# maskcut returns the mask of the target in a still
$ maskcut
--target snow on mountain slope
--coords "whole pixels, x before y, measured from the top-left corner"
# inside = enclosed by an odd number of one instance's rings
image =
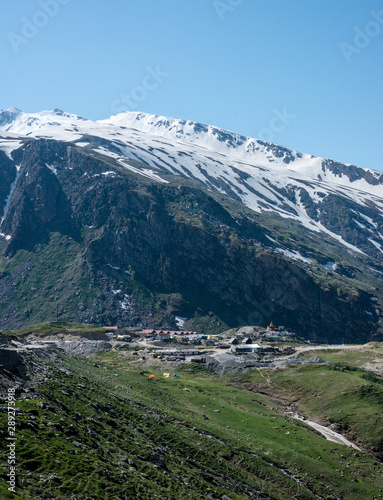
[[[58,109],[51,110],[47,110],[37,113],[26,113],[16,108],[10,108],[0,112],[0,125],[3,130],[16,132],[20,134],[26,134],[36,129],[45,125],[53,126],[56,125],[67,125],[79,121],[90,121],[76,115],[68,113]]]
[[[4,152],[11,160],[12,158],[11,153],[16,149],[18,149],[23,143],[23,142],[18,134],[16,134],[8,132],[4,132],[0,130],[0,150]]]
[[[316,157],[203,124],[142,113],[127,112],[96,122],[57,110],[28,114],[14,108],[0,112],[0,147],[9,155],[27,138],[46,138],[74,143],[90,152],[104,155],[112,158],[120,165],[136,173],[160,182],[167,182],[163,174],[169,173],[191,178],[201,182],[210,189],[219,191],[240,202],[257,212],[276,212],[281,216],[295,219],[312,231],[327,233],[354,251],[359,251],[351,237],[347,236],[337,222],[330,224],[328,218],[329,207],[334,211],[333,200],[336,196],[345,205],[344,210],[349,210],[349,205],[360,214],[353,223],[357,231],[365,231],[359,224],[364,223],[363,215],[369,218],[374,213],[376,227],[365,228],[370,239],[369,247],[383,254],[381,233],[377,229],[383,230],[383,173]],[[135,160],[149,167],[141,168],[130,161]]]
[[[336,184],[347,185],[356,181],[357,179],[350,179],[348,175],[341,175],[322,168],[324,159],[238,134],[212,126],[194,122],[138,112],[127,112],[112,116],[106,120],[99,121],[99,123],[108,123],[131,129],[135,129],[150,135],[159,136],[173,141],[196,145],[230,157],[250,162],[259,166],[282,165],[285,170],[291,170],[318,180],[325,179]],[[383,173],[368,170],[371,176],[366,179],[367,183],[373,185],[377,180],[383,182]],[[350,165],[342,164],[350,173],[360,169],[359,176],[368,169],[364,169]],[[363,184],[352,186],[363,190]]]

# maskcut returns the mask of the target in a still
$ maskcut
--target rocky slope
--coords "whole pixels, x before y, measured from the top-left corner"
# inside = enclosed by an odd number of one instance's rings
[[[91,122],[59,111],[42,113],[34,116],[11,110],[0,114],[0,173],[1,177],[0,200],[3,210],[0,243],[0,327],[13,328],[42,320],[57,319],[104,324],[159,326],[177,328],[177,316],[189,318],[189,325],[204,331],[217,331],[242,324],[267,324],[270,320],[294,329],[304,337],[328,341],[364,341],[380,334],[380,297],[382,262],[380,246],[382,218],[381,174],[312,157],[209,127],[178,123],[175,129],[160,120],[151,125],[150,117],[124,116],[125,124]],[[183,142],[177,142],[181,126],[185,126]]]

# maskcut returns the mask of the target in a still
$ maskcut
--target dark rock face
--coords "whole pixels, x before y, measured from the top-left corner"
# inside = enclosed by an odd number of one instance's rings
[[[366,180],[369,184],[373,185],[377,185],[382,183],[383,179],[383,174],[378,175],[374,176],[371,172],[354,165],[346,165],[329,159],[327,160],[323,160],[322,167],[323,171],[327,169],[337,176],[342,177],[343,175],[347,176],[350,180],[352,182],[362,178]]]
[[[201,308],[206,312],[213,311],[229,325],[270,322],[273,317],[278,319],[278,324],[287,324],[304,334],[319,338],[325,330],[329,335],[353,338],[363,336],[366,327],[362,321],[356,320],[356,315],[363,318],[363,307],[368,307],[368,294],[353,303],[337,301],[335,293],[324,293],[305,272],[297,266],[271,253],[263,253],[255,257],[239,244],[232,244],[225,241],[221,242],[215,237],[198,228],[175,223],[159,205],[151,205],[145,217],[134,219],[128,227],[123,228],[116,220],[102,233],[101,238],[92,241],[87,250],[88,260],[101,264],[106,257],[113,263],[128,262],[143,282],[152,289],[165,294],[180,293],[184,300],[182,315],[189,317],[196,309]],[[114,245],[110,245],[113,233],[119,235]]]
[[[13,235],[6,254],[11,255],[20,248],[31,250],[37,242],[47,240],[50,231],[59,231],[66,234],[74,235],[75,227],[72,221],[71,206],[54,172],[48,167],[49,155],[45,155],[46,144],[37,142],[26,146],[15,191],[12,197],[7,215],[2,225],[3,232]]]
[[[294,156],[291,150],[275,144],[262,141],[258,140],[257,142],[263,146],[265,147],[266,151],[271,153],[272,154],[277,158],[283,158],[283,162],[287,164],[294,161]]]
[[[21,361],[17,351],[11,349],[5,348],[0,348],[0,365],[1,365],[6,369],[10,371],[13,371],[17,369],[17,368],[21,363]]]
[[[380,233],[383,229],[383,217],[372,208],[364,207],[363,214],[360,213],[360,206],[356,203],[341,197],[333,195],[328,195],[319,205],[320,214],[319,221],[326,227],[335,233],[341,235],[344,240],[378,259],[381,259],[381,253],[372,241],[381,242]]]
[[[247,324],[267,325],[271,320],[290,327],[305,337],[330,341],[343,340],[364,341],[378,328],[378,314],[374,309],[366,319],[365,311],[371,309],[370,294],[361,290],[347,298],[338,296],[335,288],[322,289],[303,267],[266,248],[257,254],[252,245],[263,245],[267,240],[264,229],[246,216],[234,216],[204,190],[192,187],[143,182],[114,167],[112,175],[104,175],[111,167],[73,147],[54,141],[39,140],[29,142],[19,154],[20,174],[2,229],[11,239],[3,244],[3,253],[9,258],[14,258],[20,250],[28,250],[30,259],[22,263],[26,272],[17,274],[17,266],[0,280],[0,298],[3,303],[0,325],[7,328],[46,319],[39,310],[44,302],[44,315],[60,313],[60,319],[101,323],[116,323],[122,326],[138,324],[176,328],[175,315],[192,318],[196,315],[217,317],[217,331],[222,323],[232,327]],[[12,183],[13,167],[0,157]],[[39,275],[39,288],[29,281],[32,275]],[[25,283],[26,292],[16,300],[17,291]],[[44,251],[44,259],[35,256]]]
[[[2,217],[6,202],[8,196],[10,192],[12,184],[16,177],[17,170],[14,164],[7,156],[3,151],[0,151],[0,180],[1,178],[0,187],[0,217]]]

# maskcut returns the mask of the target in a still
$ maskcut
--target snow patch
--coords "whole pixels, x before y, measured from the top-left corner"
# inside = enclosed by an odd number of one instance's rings
[[[321,266],[331,271],[335,271],[337,267],[337,264],[334,262],[330,261],[326,263]]]
[[[23,142],[19,140],[8,140],[2,139],[1,134],[0,137],[0,150],[4,152],[8,157],[8,158],[12,160],[12,152],[22,146]]]
[[[125,294],[124,293],[124,298],[120,303],[120,305],[121,309],[125,310],[129,309],[130,303],[130,299],[129,295]]]
[[[372,220],[373,219],[369,217],[362,213],[359,213],[359,215],[363,218],[372,226],[376,229],[377,229],[377,224]]]
[[[120,267],[116,267],[111,265],[111,264],[108,263],[107,266],[108,266],[115,270],[120,270]]]
[[[369,242],[370,241],[382,254],[383,252],[382,246],[379,243],[375,241],[370,238],[367,238]]]
[[[275,243],[278,243],[276,240],[271,237],[267,235],[265,235],[266,237],[267,238],[271,241]]]
[[[360,228],[364,229],[367,229],[366,226],[355,219],[354,218],[352,219]]]
[[[14,180],[10,188],[10,192],[6,200],[3,212],[3,215],[0,222],[0,227],[7,214],[12,197],[19,177],[20,171],[20,166],[16,166],[16,175]]]
[[[179,328],[183,329],[184,324],[187,320],[188,318],[185,317],[175,316],[175,321]]]
[[[57,168],[54,167],[54,166],[46,164],[47,168],[49,168],[56,176],[57,174]]]
[[[312,263],[312,259],[304,256],[297,251],[293,250],[289,250],[281,248],[276,248],[275,251],[293,259],[302,261],[306,263]]]

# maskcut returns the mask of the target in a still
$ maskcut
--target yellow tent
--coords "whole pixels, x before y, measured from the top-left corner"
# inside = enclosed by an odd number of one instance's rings
[[[167,378],[171,377],[171,374],[169,373],[163,373],[163,376]]]

